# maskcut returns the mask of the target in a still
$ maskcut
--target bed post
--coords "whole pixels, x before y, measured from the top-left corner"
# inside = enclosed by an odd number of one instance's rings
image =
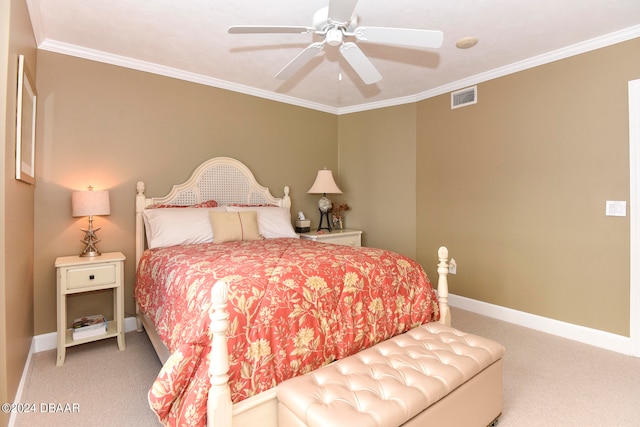
[[[135,213],[135,268],[137,269],[140,259],[144,250],[144,240],[145,238],[144,233],[143,218],[142,214],[146,205],[145,188],[144,182],[140,181],[136,185]],[[142,321],[140,317],[138,304],[136,302],[136,317],[137,331],[142,333],[143,329]]]
[[[136,186],[135,215],[136,223],[135,246],[135,261],[137,266],[144,250],[144,233],[143,218],[142,214],[145,208],[146,203],[145,188],[144,182],[138,181]]]
[[[440,318],[439,322],[448,326],[451,326],[451,316],[448,303],[448,282],[447,275],[449,271],[448,260],[448,249],[443,246],[439,248],[438,253],[439,262],[437,271],[439,276],[438,283],[438,287],[437,291],[440,311]]]
[[[211,387],[209,391],[207,405],[207,427],[229,427],[232,423],[232,405],[230,389],[228,383],[229,361],[226,335],[229,324],[229,315],[226,308],[227,302],[227,284],[220,280],[213,287],[211,292],[212,300],[212,308],[210,312],[210,330],[212,334],[212,340],[209,358],[209,370]]]

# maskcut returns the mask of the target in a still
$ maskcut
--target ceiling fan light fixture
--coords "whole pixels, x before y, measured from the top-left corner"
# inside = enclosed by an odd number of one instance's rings
[[[478,41],[477,37],[466,37],[459,39],[456,43],[456,47],[460,49],[467,49],[475,46],[478,42]]]
[[[342,32],[339,28],[335,27],[328,30],[328,31],[326,35],[326,42],[331,46],[337,46],[341,44],[343,40],[343,34]]]

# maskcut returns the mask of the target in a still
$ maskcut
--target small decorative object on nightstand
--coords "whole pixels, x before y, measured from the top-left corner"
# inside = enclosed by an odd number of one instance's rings
[[[100,241],[95,234],[101,228],[93,229],[93,215],[110,215],[109,191],[93,191],[93,187],[89,186],[87,191],[77,191],[72,193],[72,216],[77,217],[88,216],[89,225],[88,229],[80,229],[85,232],[85,236],[82,242],[86,245],[80,256],[87,257],[100,256],[101,254],[95,246]]]
[[[124,266],[125,256],[120,252],[104,253],[99,257],[66,256],[57,258],[55,264],[57,271],[57,354],[56,366],[61,366],[64,362],[67,347],[107,338],[116,337],[119,349],[125,350],[124,321]],[[71,294],[95,291],[106,289],[113,289],[113,320],[107,322],[107,333],[75,340],[73,338],[73,330],[67,327],[67,317],[66,296]]]
[[[320,222],[317,230],[319,231],[325,229],[330,232],[332,229],[329,217],[329,212],[331,211],[332,205],[331,201],[326,196],[326,194],[342,194],[342,191],[338,187],[334,180],[331,170],[323,169],[325,170],[319,170],[316,178],[312,187],[308,190],[308,194],[323,194],[323,197],[318,201],[318,205],[320,213]],[[323,221],[325,218],[327,222],[327,226],[323,228]]]
[[[361,247],[361,239],[362,231],[358,230],[342,229],[344,230],[335,230],[331,232],[313,232],[299,234],[301,239],[312,240],[319,242],[332,244]]]
[[[342,203],[336,208],[332,210],[332,219],[335,227],[341,230],[344,229],[344,212],[350,210],[350,206],[346,203]]]

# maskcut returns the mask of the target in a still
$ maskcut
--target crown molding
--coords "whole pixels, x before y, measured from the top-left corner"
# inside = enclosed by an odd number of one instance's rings
[[[494,79],[525,70],[598,49],[640,37],[640,24],[626,29],[588,40],[563,48],[533,57],[502,67],[482,73],[423,92],[416,95],[416,101],[423,100]]]
[[[45,40],[39,44],[38,48],[42,50],[57,53],[136,70],[195,83],[227,90],[311,109],[337,114],[337,108],[297,98],[222,80],[203,75],[157,64],[74,45],[50,40]]]
[[[302,99],[206,76],[199,74],[112,54],[75,45],[44,39],[38,13],[32,13],[34,31],[39,49],[132,69],[218,88],[324,112],[339,115],[395,106],[416,102],[514,73],[601,48],[640,37],[640,25],[635,26],[540,55],[463,79],[426,91],[413,95],[374,102],[339,108]]]

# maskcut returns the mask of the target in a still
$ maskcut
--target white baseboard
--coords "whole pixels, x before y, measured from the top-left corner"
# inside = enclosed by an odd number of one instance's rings
[[[632,338],[548,318],[468,298],[450,294],[449,299],[450,306],[521,326],[525,327],[608,350],[632,356]]]
[[[35,352],[35,340],[32,339],[31,345],[29,350],[23,371],[18,388],[16,393],[16,397],[14,403],[18,403],[23,402],[22,396],[23,392],[27,379],[29,371],[30,364],[32,356]],[[15,419],[17,412],[11,411],[8,422],[7,427],[14,427],[15,423]]]
[[[632,345],[631,338],[544,317],[456,295],[449,294],[449,304],[453,307],[532,329],[580,342],[597,347],[627,355],[632,355]],[[55,349],[57,345],[57,336],[56,332],[34,336],[18,389],[15,402],[21,402],[22,393],[33,353]],[[136,317],[126,317],[125,322],[125,332],[130,332],[136,330]],[[15,421],[11,416],[8,425],[12,427]]]
[[[503,321],[587,344],[628,355],[632,354],[631,338],[615,334],[552,319],[488,303],[456,295],[450,293],[448,302],[451,306]],[[30,354],[55,349],[57,345],[57,334],[54,332],[33,337]],[[125,332],[130,332],[136,330],[136,317],[126,317],[125,322]]]
[[[35,345],[31,345],[35,348],[35,353],[43,351],[51,350],[57,348],[57,335],[56,331],[51,333],[43,334],[33,337],[33,341]],[[125,333],[130,332],[136,330],[136,317],[126,317],[124,323]]]

